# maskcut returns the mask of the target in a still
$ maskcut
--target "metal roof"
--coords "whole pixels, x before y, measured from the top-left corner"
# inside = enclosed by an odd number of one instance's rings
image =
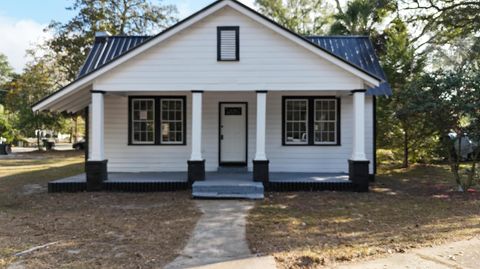
[[[307,36],[306,39],[318,45],[334,54],[359,67],[383,79],[385,81],[380,84],[380,86],[368,89],[367,94],[372,95],[379,95],[390,96],[392,95],[392,91],[388,83],[384,72],[376,55],[373,45],[367,36]]]
[[[151,37],[149,36],[102,36],[100,37],[96,37],[93,45],[82,68],[81,68],[77,78],[82,77],[108,63],[116,58],[121,55],[122,55],[141,44],[145,41]]]
[[[386,82],[382,82],[380,86],[368,89],[366,95],[387,96],[393,95],[389,85],[386,81],[386,77],[381,67],[371,42],[368,37],[364,36],[307,36],[305,39],[326,50],[365,71],[383,79]],[[78,78],[82,77],[105,65],[120,56],[126,53],[152,37],[149,36],[103,36],[95,38],[95,42],[87,58],[78,75]]]

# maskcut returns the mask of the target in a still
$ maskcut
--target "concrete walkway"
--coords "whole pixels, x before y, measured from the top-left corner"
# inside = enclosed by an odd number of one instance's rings
[[[342,265],[334,268],[345,269],[376,269],[399,268],[407,268],[411,269],[416,268],[429,269],[452,269],[450,268],[473,269],[480,268],[480,237],[476,237],[471,239],[433,247],[414,250],[408,253],[402,254],[395,254],[388,257],[376,260],[359,263]]]
[[[188,268],[202,266],[201,268],[244,268],[246,260],[249,268],[275,269],[275,264],[272,258],[253,258],[246,241],[245,235],[246,217],[249,210],[253,207],[254,203],[250,201],[226,200],[199,200],[195,202],[203,213],[196,226],[191,237],[186,246],[179,256],[171,263],[166,266],[165,269],[173,269]],[[252,267],[253,263],[257,267]],[[231,261],[226,263],[219,262]]]

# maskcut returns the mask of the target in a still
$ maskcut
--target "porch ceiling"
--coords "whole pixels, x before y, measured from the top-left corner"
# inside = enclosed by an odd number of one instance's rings
[[[48,110],[54,112],[63,112],[74,113],[78,112],[86,107],[90,104],[91,100],[91,96],[90,92],[91,88],[90,86],[81,89],[75,92],[73,92],[67,95],[63,96],[45,107],[44,110]]]

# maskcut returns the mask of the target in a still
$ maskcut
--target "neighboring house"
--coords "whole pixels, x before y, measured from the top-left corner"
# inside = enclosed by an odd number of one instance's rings
[[[44,110],[76,112],[87,108],[90,116],[88,161],[86,166],[87,184],[92,189],[99,188],[109,172],[185,172],[185,180],[192,182],[206,179],[205,172],[216,171],[225,166],[243,166],[252,173],[251,178],[266,185],[282,173],[283,180],[306,173],[331,174],[349,174],[349,178],[357,190],[368,190],[368,178],[375,174],[375,96],[390,96],[391,92],[368,37],[330,36],[302,37],[286,29],[237,1],[219,0],[156,36],[118,36],[98,35],[85,63],[75,81],[34,105],[34,111]]]

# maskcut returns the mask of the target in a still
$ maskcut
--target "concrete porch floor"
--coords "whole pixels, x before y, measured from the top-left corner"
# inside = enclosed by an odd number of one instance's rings
[[[328,183],[343,183],[350,182],[349,179],[348,174],[338,173],[312,173],[290,172],[270,172],[270,182],[301,183],[317,183],[321,182]],[[107,182],[128,182],[133,183],[138,182],[187,182],[187,172],[141,172],[137,173],[123,172],[109,172]],[[240,173],[236,172],[206,172],[206,181],[212,182],[221,182],[226,184],[230,183],[249,182],[253,182],[253,176],[251,172]],[[52,181],[55,183],[77,183],[86,182],[86,174],[82,173],[74,176]]]

